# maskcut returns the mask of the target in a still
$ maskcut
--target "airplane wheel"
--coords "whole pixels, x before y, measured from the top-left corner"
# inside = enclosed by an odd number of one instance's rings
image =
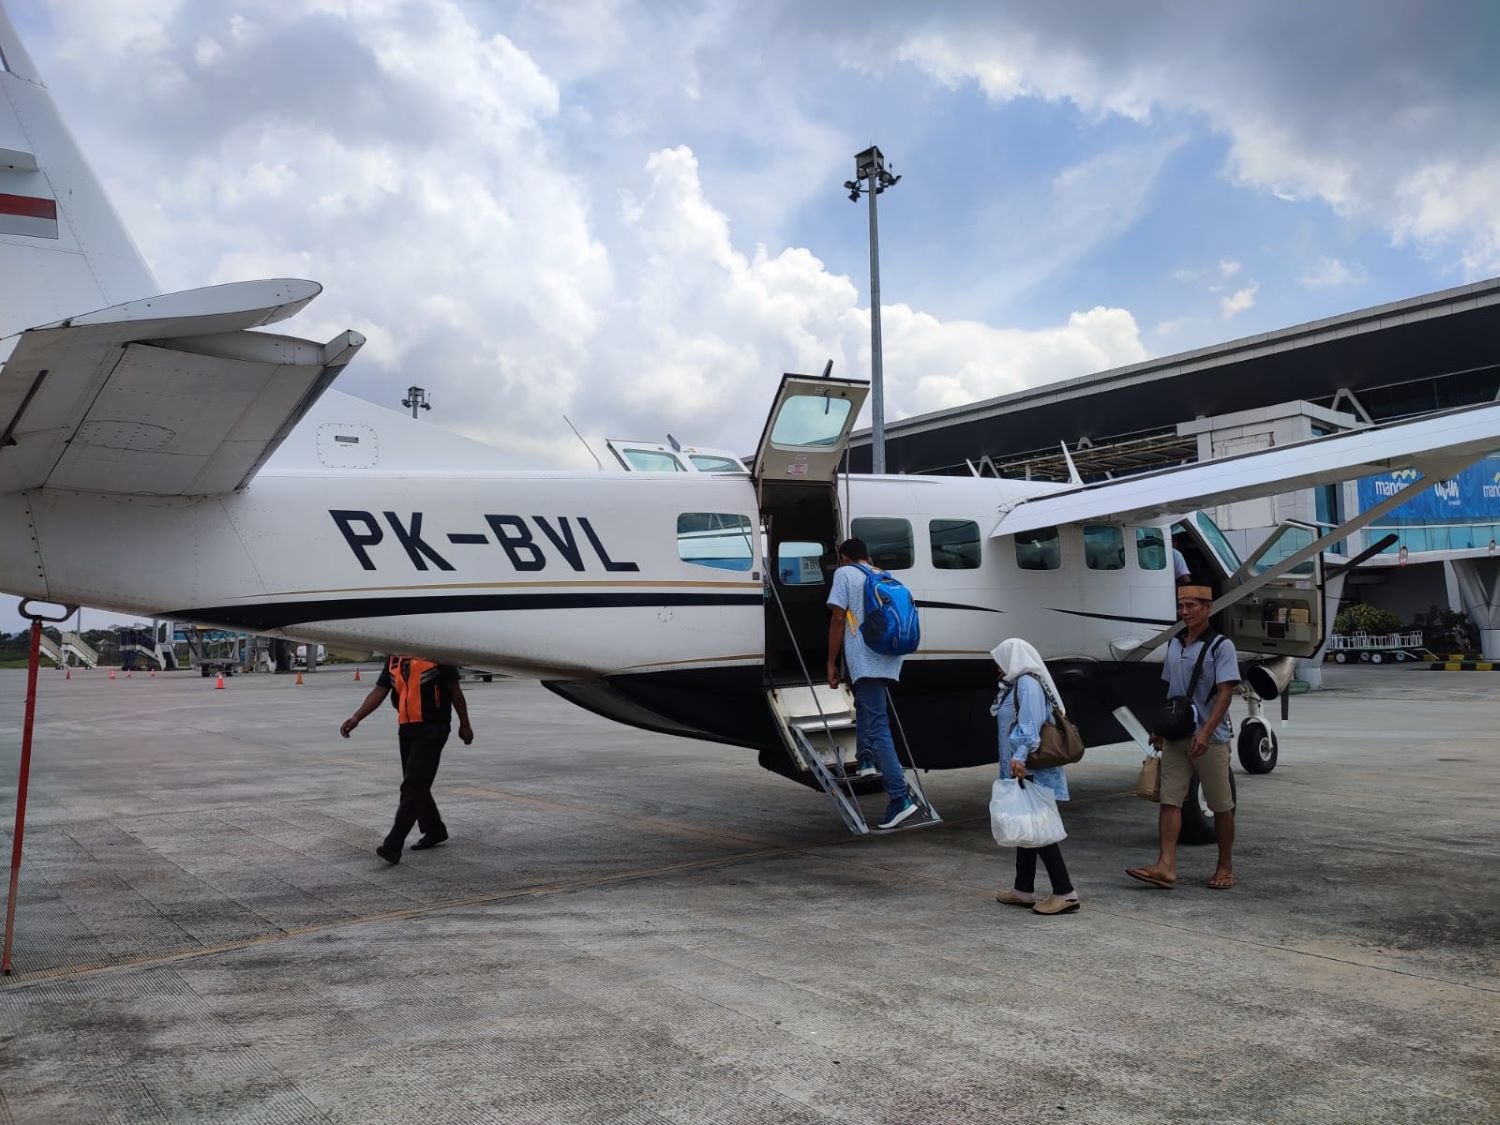
[[[1242,766],[1248,774],[1265,774],[1273,771],[1278,761],[1279,751],[1277,737],[1264,721],[1257,719],[1247,719],[1242,723],[1237,742],[1237,755]]]
[[[1347,653],[1342,651],[1334,653],[1334,659],[1336,663],[1343,664],[1347,662],[1348,658]]]
[[[1190,780],[1189,788],[1182,807],[1182,822],[1178,843],[1183,846],[1207,845],[1215,842],[1215,816],[1207,807],[1203,800],[1197,775]],[[1232,770],[1230,776],[1231,795],[1237,800],[1237,788]]]
[[[1384,660],[1384,656],[1381,652],[1376,652],[1370,655],[1370,659],[1373,664],[1381,664]]]

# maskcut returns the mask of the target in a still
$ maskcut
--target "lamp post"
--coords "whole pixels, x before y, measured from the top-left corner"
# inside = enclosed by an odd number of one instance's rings
[[[878,250],[878,233],[876,197],[901,179],[887,170],[884,156],[876,145],[856,154],[856,177],[844,184],[851,202],[858,202],[862,193],[868,196],[869,208],[871,275],[870,298],[871,309],[872,433],[872,472],[880,475],[885,471],[884,410]]]
[[[407,397],[402,400],[402,405],[411,410],[413,419],[417,419],[419,410],[431,410],[431,404],[427,401],[425,388],[417,386],[408,387]]]

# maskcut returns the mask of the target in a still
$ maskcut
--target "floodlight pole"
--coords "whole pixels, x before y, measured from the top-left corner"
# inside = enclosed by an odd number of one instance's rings
[[[870,289],[871,313],[872,458],[872,472],[877,475],[885,473],[885,445],[882,342],[881,338],[877,196],[889,187],[893,187],[901,179],[887,171],[884,157],[878,147],[872,146],[856,155],[856,178],[844,184],[851,201],[857,202],[861,193],[867,194],[869,206],[869,237],[871,282]],[[860,181],[868,181],[864,187]]]

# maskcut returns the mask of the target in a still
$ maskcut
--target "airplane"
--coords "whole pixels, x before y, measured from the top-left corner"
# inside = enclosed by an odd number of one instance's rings
[[[1320,651],[1327,621],[1321,551],[1500,445],[1500,405],[1482,406],[1098,484],[951,477],[849,475],[838,468],[869,387],[858,379],[784,375],[749,471],[495,471],[493,449],[329,389],[364,341],[352,330],[323,343],[267,332],[319,295],[317,283],[292,279],[258,280],[163,294],[87,165],[0,7],[0,380],[0,588],[34,602],[90,606],[358,650],[406,653],[538,680],[559,696],[619,723],[754,750],[763,767],[824,790],[851,831],[865,833],[858,785],[840,772],[852,736],[849,694],[821,683],[834,544],[853,533],[918,595],[923,641],[893,692],[898,732],[913,773],[995,762],[993,646],[1008,635],[1028,638],[1042,651],[1087,742],[1110,744],[1161,701],[1160,649],[1175,628],[1171,531],[1178,529],[1197,577],[1215,589],[1214,620],[1252,667],[1238,749],[1248,771],[1273,769],[1279,750],[1258,704],[1285,686],[1291,659]],[[1284,526],[1242,562],[1202,508],[1399,468],[1413,476],[1378,505],[1331,529]],[[1201,809],[1184,833],[1212,837]],[[917,786],[928,824],[939,819]]]

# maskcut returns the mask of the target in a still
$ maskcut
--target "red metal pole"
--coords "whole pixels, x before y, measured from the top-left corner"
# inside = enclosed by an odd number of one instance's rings
[[[22,852],[38,675],[40,643],[42,622],[33,618],[31,629],[27,690],[22,739],[17,798],[17,807],[12,846],[11,866],[2,954],[0,954],[0,971],[7,975],[12,974],[12,946]]]

